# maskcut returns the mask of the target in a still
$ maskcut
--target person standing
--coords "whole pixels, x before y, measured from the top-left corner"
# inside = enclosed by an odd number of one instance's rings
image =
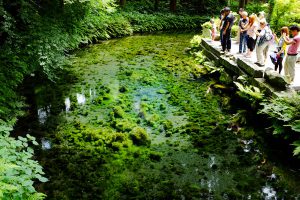
[[[242,18],[242,14],[244,11],[243,7],[242,9],[241,7],[238,12],[239,16],[239,20],[243,19]],[[237,34],[237,42],[235,43],[239,44],[240,42],[240,34],[241,32],[240,31],[242,30],[238,29]]]
[[[275,64],[275,71],[279,70],[279,74],[281,73],[283,66],[283,60],[286,53],[287,44],[283,38],[289,35],[289,31],[288,27],[282,27],[281,30],[281,37],[279,38],[278,39],[275,35],[275,38],[277,46],[277,51],[276,56],[277,60]]]
[[[231,8],[228,7],[224,8],[225,16],[224,15],[224,20],[222,28],[223,35],[222,44],[222,50],[224,53],[227,49],[228,54],[231,50],[231,29],[234,22],[235,17],[234,16],[230,11],[230,9]]]
[[[241,14],[241,18],[238,25],[239,25],[240,34],[239,39],[239,53],[242,54],[240,53],[244,53],[246,52],[247,32],[245,31],[243,31],[247,25],[249,21],[248,17],[248,13],[244,11]]]
[[[250,58],[252,57],[252,53],[255,47],[255,41],[257,37],[257,33],[258,25],[256,21],[256,17],[255,15],[251,15],[249,18],[249,22],[248,24],[242,32],[247,32],[247,45],[248,49],[246,54],[245,57]]]
[[[211,32],[211,37],[212,41],[214,41],[216,36],[217,31],[215,23],[213,19],[211,19],[210,22],[212,27]]]
[[[272,32],[268,26],[266,20],[264,19],[263,18],[260,22],[261,31],[258,35],[258,40],[257,44],[256,49],[257,62],[254,63],[260,67],[264,67],[268,52],[270,44],[270,42],[273,38]]]
[[[289,36],[285,36],[284,39],[287,44],[290,45],[288,49],[288,50],[284,67],[285,75],[286,79],[288,83],[292,83],[294,81],[295,73],[295,67],[297,59],[298,51],[298,49],[300,45],[300,35],[299,33],[300,29],[297,25],[293,25],[290,27],[290,31],[293,36],[292,40],[287,37]]]
[[[223,33],[222,29],[224,22],[224,9],[222,9],[220,13],[220,23],[219,27],[220,33],[220,39],[221,45],[222,47],[223,39]]]

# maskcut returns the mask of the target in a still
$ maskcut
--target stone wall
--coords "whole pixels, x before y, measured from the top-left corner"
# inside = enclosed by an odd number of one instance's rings
[[[262,89],[263,89],[269,93],[274,93],[272,94],[277,95],[280,93],[290,91],[287,87],[287,82],[285,81],[283,76],[275,72],[269,68],[261,68],[254,64],[249,59],[245,58],[240,58],[234,55],[229,57],[221,54],[221,50],[220,46],[218,46],[216,42],[213,42],[209,39],[202,39],[200,46],[206,56],[210,59],[214,61],[218,65],[223,66],[227,73],[233,74],[238,76],[245,75],[253,78],[253,84]]]

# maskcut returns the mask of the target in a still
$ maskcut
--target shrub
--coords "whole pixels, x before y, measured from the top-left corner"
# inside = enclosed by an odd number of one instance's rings
[[[237,36],[239,27],[237,25],[233,25],[232,28],[232,32],[231,30],[232,37],[236,37]]]
[[[280,28],[284,26],[288,26],[293,24],[297,24],[300,25],[300,7],[298,6],[299,2],[298,0],[275,0],[273,10],[271,14],[271,25],[272,27],[276,32],[280,30]]]
[[[264,107],[259,112],[265,114],[272,118],[273,126],[274,130],[272,134],[281,135],[286,139],[292,140],[293,144],[295,147],[294,151],[294,155],[300,155],[300,118],[300,106],[299,102],[300,98],[297,94],[295,96],[287,98],[282,97],[274,98],[269,101],[265,101],[260,104]],[[295,134],[291,134],[294,132]]]
[[[9,136],[9,131],[12,129],[1,125],[0,142],[0,150],[1,154],[0,165],[0,199],[35,199],[37,200],[46,198],[44,194],[36,192],[35,188],[33,186],[34,180],[38,180],[42,182],[46,182],[47,180],[43,175],[42,167],[37,162],[32,159],[34,151],[30,146],[32,144],[37,145],[35,138],[30,136],[31,135],[26,135],[26,138],[22,137],[18,137],[18,141]]]

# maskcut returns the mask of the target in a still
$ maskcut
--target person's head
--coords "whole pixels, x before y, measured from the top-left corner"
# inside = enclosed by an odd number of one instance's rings
[[[256,16],[252,14],[252,15],[249,16],[249,25],[252,26],[256,20]]]
[[[293,26],[289,26],[291,27],[289,28],[292,35],[294,36],[298,35],[298,34],[300,30],[300,29],[298,25],[291,25]]]
[[[210,19],[210,23],[213,24],[214,24],[214,19]]]
[[[259,19],[260,20],[265,18],[265,14],[263,11],[261,13],[260,11],[258,17]]]
[[[240,8],[238,13],[242,16],[242,14],[244,11],[244,9],[242,8]]]
[[[224,11],[225,12],[223,8],[220,13],[222,15],[224,15]]]
[[[245,19],[248,17],[248,13],[245,11],[244,10],[241,14],[242,18]]]
[[[230,9],[229,7],[225,7],[224,10],[224,14],[227,15],[229,14],[231,10]]]
[[[289,31],[288,27],[282,27],[280,33],[281,31],[281,36],[282,34],[283,36],[284,32],[287,37],[289,35]]]
[[[260,22],[260,27],[263,28],[268,25],[267,24],[267,23],[265,19],[261,19]]]

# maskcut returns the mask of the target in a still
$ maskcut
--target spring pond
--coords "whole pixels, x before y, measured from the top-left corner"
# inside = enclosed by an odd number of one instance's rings
[[[56,83],[45,83],[37,81],[32,92],[31,107],[32,116],[24,127],[40,140],[40,147],[36,151],[37,158],[45,170],[48,182],[36,185],[38,190],[47,194],[47,199],[65,200],[70,199],[223,199],[300,199],[300,186],[299,171],[294,171],[268,160],[268,154],[263,151],[263,142],[255,137],[255,130],[250,127],[242,127],[244,134],[238,133],[229,126],[233,115],[223,109],[226,99],[207,90],[212,81],[192,76],[197,64],[193,57],[184,51],[194,34],[184,34],[171,34],[139,35],[106,41],[81,49],[72,55],[67,66],[68,73],[62,75],[62,79]]]

